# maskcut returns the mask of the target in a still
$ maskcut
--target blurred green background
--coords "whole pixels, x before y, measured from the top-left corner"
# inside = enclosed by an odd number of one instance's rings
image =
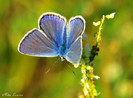
[[[53,58],[43,58],[26,56],[19,53],[17,49],[18,44],[22,37],[30,30],[38,27],[38,19],[41,14],[47,12],[55,12],[60,14],[64,16],[68,19],[73,16],[81,15],[85,18],[86,22],[86,29],[85,31],[88,37],[87,41],[83,41],[84,47],[86,43],[90,43],[90,48],[95,42],[94,34],[99,28],[92,25],[93,21],[97,21],[101,19],[102,15],[109,14],[113,12],[117,12],[115,18],[111,20],[105,20],[104,26],[102,32],[102,40],[100,46],[100,51],[98,56],[96,57],[94,65],[94,73],[100,77],[100,79],[95,81],[96,88],[99,93],[98,98],[133,98],[133,29],[133,0],[0,0],[0,98],[3,98],[5,93],[11,94],[15,93],[18,94],[23,95],[23,98],[77,98],[82,92],[82,87],[80,83],[81,76],[80,67],[76,69],[70,63],[66,62],[60,62],[59,57]],[[50,72],[46,73],[50,66],[52,66]],[[74,70],[76,74],[75,76],[72,72]],[[10,98],[14,98],[14,96],[10,96]],[[71,69],[68,67],[71,66]]]

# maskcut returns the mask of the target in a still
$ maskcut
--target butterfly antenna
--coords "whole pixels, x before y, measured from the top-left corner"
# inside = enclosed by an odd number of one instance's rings
[[[76,77],[76,74],[70,65],[66,63],[69,68]]]
[[[60,58],[59,58],[51,65],[50,66],[45,73],[47,74],[53,66],[54,65],[58,62]]]

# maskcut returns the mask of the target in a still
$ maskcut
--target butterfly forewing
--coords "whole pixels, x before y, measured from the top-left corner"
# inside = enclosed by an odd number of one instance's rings
[[[36,29],[32,29],[34,30],[29,31],[24,37],[21,41],[19,45],[19,51],[24,54],[34,56],[49,57],[58,56],[57,49],[57,47],[52,43],[51,42],[42,32]]]
[[[82,52],[82,37],[80,37],[82,36],[78,37],[67,51],[66,55],[65,56],[66,59],[70,62],[74,64],[78,64],[80,60]]]

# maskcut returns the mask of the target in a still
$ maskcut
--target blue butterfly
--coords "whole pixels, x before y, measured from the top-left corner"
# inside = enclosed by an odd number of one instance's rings
[[[77,65],[80,61],[82,53],[82,34],[84,33],[85,27],[85,21],[83,17],[81,16],[77,16],[70,18],[69,22],[67,22],[66,18],[56,13],[50,12],[48,12],[41,15],[38,21],[38,25],[39,29],[37,29],[35,28],[28,32],[21,40],[18,47],[18,51],[23,54],[32,56],[45,57],[53,57],[60,56],[63,61],[65,59],[74,65]]]

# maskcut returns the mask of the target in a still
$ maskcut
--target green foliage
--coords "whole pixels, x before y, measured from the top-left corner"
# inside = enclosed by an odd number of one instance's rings
[[[99,50],[99,44],[101,40],[101,32],[102,28],[105,18],[110,19],[114,18],[115,13],[111,13],[110,15],[106,15],[106,17],[104,14],[101,20],[97,22],[93,22],[94,27],[95,26],[99,26],[99,30],[98,31],[95,35],[96,39],[96,44],[92,46],[92,48],[90,51],[87,43],[86,46],[84,50],[83,51],[82,61],[83,61],[85,62],[81,62],[81,70],[82,76],[81,83],[83,87],[83,91],[84,95],[80,95],[81,98],[97,98],[98,94],[96,89],[95,88],[94,80],[97,79],[98,79],[101,77],[94,75],[93,70],[94,72],[93,65],[95,58],[96,55],[97,57]]]

